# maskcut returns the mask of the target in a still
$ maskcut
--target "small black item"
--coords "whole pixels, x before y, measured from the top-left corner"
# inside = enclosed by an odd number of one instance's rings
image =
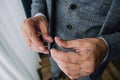
[[[71,10],[73,10],[77,9],[77,5],[75,4],[71,4],[70,7]]]

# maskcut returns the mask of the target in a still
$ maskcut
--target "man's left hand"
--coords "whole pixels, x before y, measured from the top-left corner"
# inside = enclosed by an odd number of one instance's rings
[[[107,48],[105,43],[102,39],[94,38],[90,38],[78,39],[74,40],[66,41],[63,40],[58,37],[55,37],[55,41],[57,44],[59,46],[63,48],[73,49],[76,51],[74,52],[68,52],[60,51],[56,49],[51,49],[51,55],[52,57],[56,62],[59,67],[68,77],[72,79],[76,79],[81,77],[86,76],[92,73],[100,64],[104,58],[107,52]]]

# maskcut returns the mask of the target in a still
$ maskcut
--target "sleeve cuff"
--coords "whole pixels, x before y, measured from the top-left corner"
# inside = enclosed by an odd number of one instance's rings
[[[33,17],[42,16],[46,18],[46,16],[42,13],[38,13]]]

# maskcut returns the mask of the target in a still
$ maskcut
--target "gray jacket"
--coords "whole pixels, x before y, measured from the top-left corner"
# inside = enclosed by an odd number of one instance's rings
[[[113,59],[119,58],[120,56],[120,0],[103,0],[103,6],[101,10],[101,14],[106,15],[105,21],[103,23],[98,35],[96,36],[98,37],[102,37],[106,40],[108,44],[109,52],[108,56],[105,62],[103,63],[105,63]],[[33,0],[31,12],[32,12],[32,15],[36,15],[35,14],[40,12],[46,15],[48,19],[51,19],[51,5],[54,5],[51,2],[51,0]],[[67,7],[63,7],[65,8],[64,11],[70,8],[68,7],[73,3],[76,1],[80,1],[78,0],[64,0],[65,3],[69,3],[70,5],[65,6]],[[107,9],[109,4],[111,3],[111,5],[108,11],[108,9]],[[73,6],[73,10],[75,7],[76,6]],[[71,27],[69,26],[68,26],[69,28]],[[64,30],[63,33],[65,33]],[[68,39],[69,41],[69,36]],[[75,15],[74,17],[76,17]],[[77,22],[76,20],[75,22]]]

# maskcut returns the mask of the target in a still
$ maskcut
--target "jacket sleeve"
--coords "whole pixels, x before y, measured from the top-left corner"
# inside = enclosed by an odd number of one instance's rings
[[[32,0],[31,11],[31,15],[33,16],[38,13],[41,13],[45,15],[46,17],[47,15],[47,9],[46,0]]]
[[[120,31],[117,31],[117,32],[105,35],[102,35],[102,36],[106,41],[108,45],[108,51],[109,49],[108,53],[109,52],[107,57],[105,61],[105,62],[115,59],[120,58]],[[120,25],[119,28],[120,30]],[[118,30],[118,29],[117,28],[117,30]]]
[[[120,8],[119,10],[120,6],[120,0],[113,0],[111,5],[110,10],[107,15],[105,22],[103,25],[103,28],[101,29],[100,36],[102,36],[106,41],[108,45],[108,53],[109,51],[108,56],[105,61],[105,62],[108,61],[115,59],[116,59],[120,58]]]

